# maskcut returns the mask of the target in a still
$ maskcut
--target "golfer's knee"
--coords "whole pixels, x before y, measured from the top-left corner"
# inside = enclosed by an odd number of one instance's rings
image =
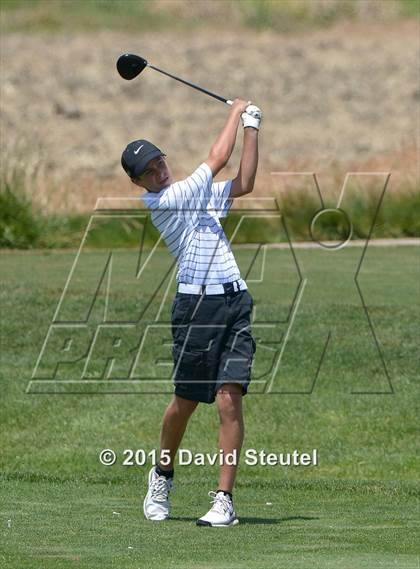
[[[179,416],[188,417],[193,413],[197,406],[199,402],[185,399],[175,395],[170,405],[170,412]]]
[[[234,421],[242,419],[242,387],[237,384],[225,384],[217,391],[217,402],[219,414],[222,420],[227,420]]]

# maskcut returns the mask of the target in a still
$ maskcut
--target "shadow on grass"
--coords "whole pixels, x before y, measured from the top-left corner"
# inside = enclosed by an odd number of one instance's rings
[[[318,517],[294,516],[287,516],[289,517],[273,518],[269,518],[247,517],[239,517],[241,525],[249,524],[253,525],[260,524],[277,524],[283,522],[297,520],[307,521],[314,520],[318,520]]]
[[[243,525],[262,525],[277,524],[283,522],[296,520],[309,521],[314,520],[318,520],[318,517],[294,516],[287,516],[289,517],[273,518],[245,517],[239,517],[240,524]],[[191,517],[171,517],[170,519],[171,521],[196,522],[197,518]]]

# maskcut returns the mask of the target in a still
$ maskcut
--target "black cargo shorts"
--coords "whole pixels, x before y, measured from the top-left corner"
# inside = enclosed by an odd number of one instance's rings
[[[174,362],[173,380],[175,385],[175,394],[186,399],[208,403],[214,402],[218,390],[224,383],[237,383],[241,385],[243,396],[247,393],[256,344],[251,334],[251,315],[253,307],[253,298],[247,290],[212,295],[200,294],[186,294],[177,292],[173,302],[172,313],[173,358]]]

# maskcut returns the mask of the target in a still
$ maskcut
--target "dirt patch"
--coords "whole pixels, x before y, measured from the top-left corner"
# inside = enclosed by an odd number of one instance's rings
[[[415,177],[416,120],[420,101],[418,24],[408,20],[399,24],[339,25],[327,30],[283,36],[270,32],[214,32],[201,30],[181,35],[170,33],[131,35],[104,31],[94,35],[54,36],[11,34],[2,36],[1,121],[3,168],[8,170],[20,163],[29,178],[37,175],[39,197],[47,209],[91,209],[98,195],[136,194],[120,168],[120,154],[127,142],[136,138],[149,138],[164,149],[177,175],[184,175],[206,158],[209,148],[228,110],[223,105],[150,70],[133,82],[126,82],[116,74],[116,58],[125,51],[139,53],[158,66],[183,76],[227,97],[243,96],[255,101],[264,110],[264,122],[261,134],[261,161],[258,191],[266,191],[271,170],[309,170],[326,173],[364,168],[366,164],[399,172],[401,181]],[[239,153],[236,149],[229,175],[237,165]]]

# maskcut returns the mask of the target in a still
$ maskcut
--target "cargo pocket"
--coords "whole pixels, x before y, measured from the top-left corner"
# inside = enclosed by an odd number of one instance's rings
[[[203,351],[195,350],[197,351],[190,351],[186,350],[182,351],[182,347],[175,345],[173,346],[174,372],[174,376],[175,382],[180,381],[195,381],[199,382],[205,380],[205,355]]]

